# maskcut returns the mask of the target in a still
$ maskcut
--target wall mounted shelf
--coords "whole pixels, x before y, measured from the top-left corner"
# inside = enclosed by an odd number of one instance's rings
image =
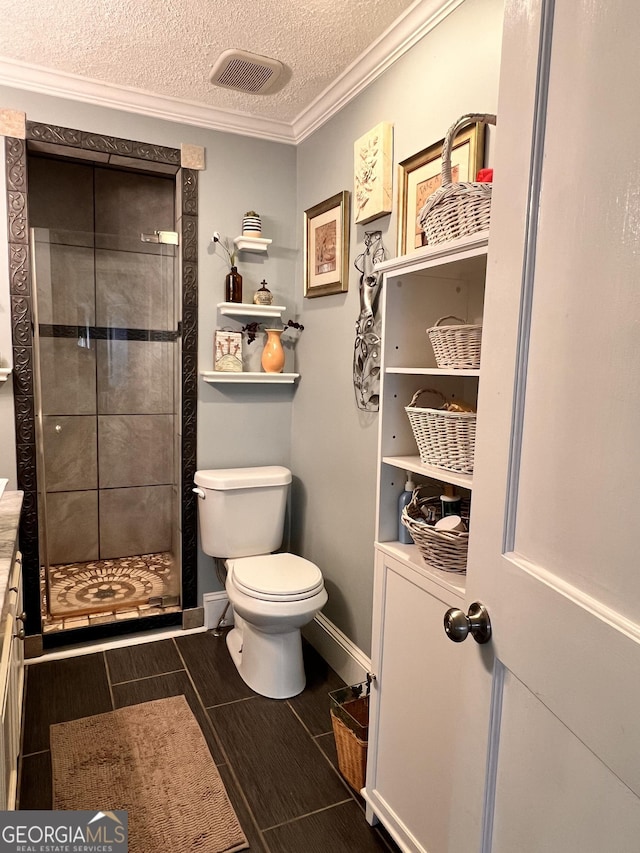
[[[12,371],[12,368],[0,368],[0,383],[5,382],[8,378]]]
[[[272,243],[272,239],[244,236],[239,236],[234,239],[234,243],[239,251],[243,251],[257,253],[266,253],[269,245]]]
[[[264,318],[279,318],[286,310],[286,306],[270,305],[258,305],[251,303],[240,303],[224,302],[217,305],[218,309],[222,315],[233,317],[239,316],[244,317],[250,316]]]
[[[212,384],[292,384],[296,382],[300,375],[296,373],[280,373],[276,374],[257,372],[233,372],[211,371],[201,371],[200,374],[207,383]]]

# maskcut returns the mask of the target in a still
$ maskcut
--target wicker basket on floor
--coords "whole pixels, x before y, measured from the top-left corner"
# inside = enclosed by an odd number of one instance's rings
[[[442,158],[442,178],[441,187],[430,196],[420,211],[417,220],[425,235],[427,246],[444,242],[489,229],[490,220],[492,183],[488,182],[469,181],[465,182],[452,182],[451,171],[451,151],[456,134],[467,125],[478,122],[496,125],[496,116],[492,114],[466,114],[450,127],[444,140]]]
[[[432,408],[420,407],[416,405],[421,395],[426,394],[437,395],[446,405],[446,399],[442,393],[434,389],[420,389],[414,395],[409,405],[405,407],[419,452],[420,459],[423,464],[430,465],[461,473],[473,473],[476,427],[477,416],[475,412],[465,412],[449,411],[443,408]]]
[[[409,531],[424,560],[428,566],[447,572],[466,573],[469,533],[465,531],[443,531],[435,529],[434,524],[441,516],[439,497],[425,496],[418,486],[414,491],[411,500],[402,511],[402,522]],[[469,514],[469,501],[463,501],[461,516],[468,526]],[[432,509],[434,521],[428,523],[423,512],[428,508]]]
[[[334,691],[329,694],[332,700],[331,719],[336,746],[339,770],[346,780],[358,792],[365,786],[368,744],[369,695],[362,695],[363,690],[368,690],[368,685],[362,684]]]
[[[437,367],[443,369],[479,369],[480,365],[481,342],[482,336],[482,325],[466,325],[464,320],[453,315],[449,315],[439,319],[434,326],[426,330],[435,354]],[[461,325],[439,325],[445,320],[457,320]]]

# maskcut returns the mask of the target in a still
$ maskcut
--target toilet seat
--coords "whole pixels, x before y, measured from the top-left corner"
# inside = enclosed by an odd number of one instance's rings
[[[282,553],[231,559],[227,561],[230,579],[237,589],[252,598],[269,601],[296,601],[313,597],[323,589],[323,579],[319,568],[310,561],[292,554]]]

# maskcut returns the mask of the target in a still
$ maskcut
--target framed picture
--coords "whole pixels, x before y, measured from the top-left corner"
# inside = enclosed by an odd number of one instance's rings
[[[412,253],[423,245],[423,233],[416,221],[419,212],[430,195],[441,186],[443,139],[426,149],[401,162],[398,167],[398,232],[397,252],[398,256]],[[451,154],[452,178],[454,182],[474,181],[478,170],[484,166],[484,137],[485,125],[479,123],[461,132],[455,138]]]
[[[304,260],[305,274],[304,297],[316,297],[348,291],[349,216],[349,191],[343,191],[304,212]]]
[[[392,212],[392,151],[393,125],[388,122],[381,122],[357,140],[354,144],[354,223],[365,224]]]

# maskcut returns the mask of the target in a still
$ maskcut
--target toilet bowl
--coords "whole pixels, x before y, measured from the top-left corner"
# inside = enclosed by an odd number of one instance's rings
[[[236,626],[227,636],[227,644],[232,658],[245,683],[259,694],[273,698],[288,698],[302,692],[306,682],[303,662],[300,629],[315,617],[326,603],[328,597],[324,587],[321,573],[315,564],[291,554],[275,554],[227,560],[226,590],[234,611]]]
[[[298,694],[305,688],[305,680],[300,629],[314,618],[328,599],[320,569],[310,561],[289,553],[274,553],[282,541],[287,494],[292,472],[279,466],[249,468],[198,471],[194,477],[198,498],[201,542],[205,553],[223,559],[227,568],[226,591],[234,612],[235,627],[227,634],[227,646],[237,670],[247,685],[256,692],[269,698],[284,699]]]

